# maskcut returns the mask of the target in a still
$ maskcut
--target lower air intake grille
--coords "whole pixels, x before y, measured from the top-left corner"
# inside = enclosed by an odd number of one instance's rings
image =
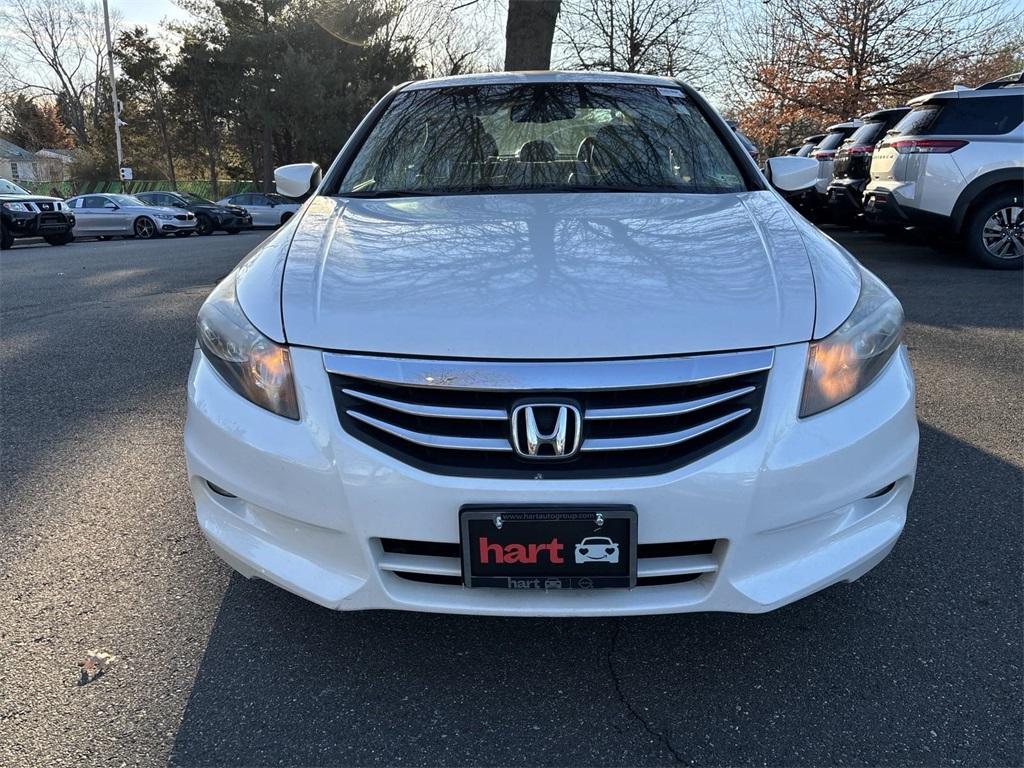
[[[637,587],[684,583],[718,571],[721,548],[717,539],[696,541],[641,544],[637,546]],[[460,551],[458,543],[428,542],[384,538],[379,540],[381,552],[378,556],[380,569],[406,580],[442,585],[462,586]]]
[[[650,475],[673,470],[713,452],[749,433],[757,423],[773,354],[770,349],[688,357],[585,362],[504,362],[444,361],[324,354],[342,427],[354,437],[406,463],[434,473],[466,476],[556,479]],[[563,457],[552,446],[542,445],[538,454],[530,456],[522,405],[535,406],[537,430],[542,437],[553,434],[561,405],[569,408]]]

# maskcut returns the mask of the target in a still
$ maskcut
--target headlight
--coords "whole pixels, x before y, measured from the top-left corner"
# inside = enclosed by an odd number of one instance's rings
[[[17,202],[7,202],[3,203],[3,207],[8,210],[16,212],[28,212],[29,210],[24,203]]]
[[[174,219],[174,215],[168,214],[156,214],[156,218],[163,220],[172,220]]]
[[[800,413],[801,417],[813,415],[845,401],[864,389],[872,382],[898,347],[902,337],[904,315],[899,301],[874,275],[862,269],[861,291],[856,305],[844,323],[827,338],[810,343]]]
[[[246,399],[272,412],[296,421],[299,417],[297,402],[288,349],[263,336],[246,318],[236,299],[234,276],[229,276],[217,286],[201,307],[197,322],[198,342],[207,358],[229,386]]]

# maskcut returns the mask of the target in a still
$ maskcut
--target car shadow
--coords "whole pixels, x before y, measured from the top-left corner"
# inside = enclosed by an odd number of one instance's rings
[[[907,530],[892,556],[854,585],[840,585],[768,615],[704,614],[613,619],[509,619],[380,612],[334,613],[263,583],[233,576],[224,595],[169,758],[172,765],[659,765],[687,762],[711,764],[1021,764],[1019,662],[1021,656],[1022,470],[928,425],[922,425],[921,463]]]

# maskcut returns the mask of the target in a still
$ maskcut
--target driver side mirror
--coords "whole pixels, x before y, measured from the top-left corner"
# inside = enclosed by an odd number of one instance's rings
[[[279,194],[291,198],[302,198],[307,196],[317,189],[322,179],[322,171],[317,163],[301,163],[282,166],[276,169],[274,173],[276,189]]]
[[[765,172],[769,182],[774,188],[784,194],[801,192],[813,187],[817,181],[818,167],[818,161],[813,158],[790,156],[771,157],[767,162]]]
[[[106,202],[103,207],[106,209],[111,210],[118,210],[119,206],[116,204],[112,202]]]

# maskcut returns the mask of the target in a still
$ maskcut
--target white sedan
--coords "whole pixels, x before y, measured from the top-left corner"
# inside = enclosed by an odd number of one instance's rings
[[[770,158],[762,175],[735,133],[696,90],[674,79],[621,73],[542,72],[471,75],[402,84],[380,101],[325,175],[312,163],[277,168],[277,189],[292,199],[312,195],[287,228],[267,239],[212,291],[199,312],[183,439],[199,526],[216,553],[240,571],[337,610],[386,609],[513,616],[607,616],[698,611],[765,612],[866,573],[888,555],[903,530],[916,473],[918,442],[914,382],[902,336],[903,308],[890,290],[834,241],[797,214],[779,193],[813,188],[819,163],[811,158]],[[619,560],[597,569],[589,557]]]
[[[300,204],[281,195],[270,193],[241,193],[224,198],[217,203],[226,206],[230,205],[242,207],[250,214],[255,227],[277,227],[282,225],[298,211]]]

